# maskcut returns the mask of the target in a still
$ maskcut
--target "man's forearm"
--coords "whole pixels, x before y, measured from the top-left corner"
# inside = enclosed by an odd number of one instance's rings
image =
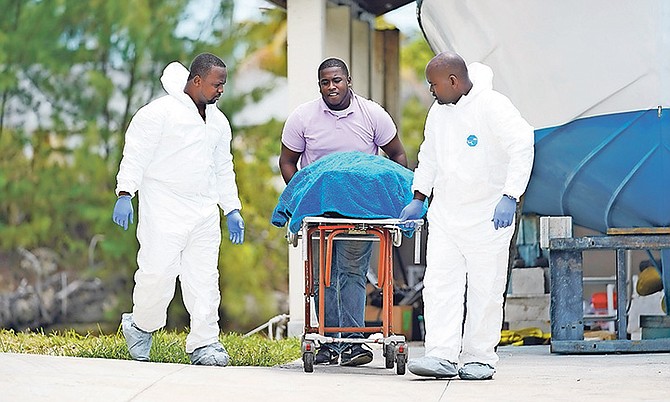
[[[286,164],[282,164],[280,167],[281,174],[286,184],[288,184],[291,179],[295,174],[298,170],[296,165]]]

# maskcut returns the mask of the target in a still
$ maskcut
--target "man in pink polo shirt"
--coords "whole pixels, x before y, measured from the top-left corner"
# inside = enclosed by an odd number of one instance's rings
[[[351,88],[351,79],[346,62],[336,58],[328,58],[321,63],[318,69],[318,81],[321,97],[300,105],[287,119],[282,134],[282,145],[279,165],[283,179],[287,184],[298,170],[298,160],[301,168],[333,152],[358,151],[376,155],[381,147],[388,158],[407,168],[406,152],[397,134],[396,127],[390,115],[378,104],[355,94]],[[373,243],[365,241],[339,241],[334,243],[332,272],[333,284],[325,290],[325,326],[364,327],[365,292],[366,278]],[[358,366],[372,361],[372,352],[365,344],[357,343],[323,344],[316,355],[315,364],[336,364],[340,359],[340,366]],[[363,333],[349,333],[344,337],[363,338]]]

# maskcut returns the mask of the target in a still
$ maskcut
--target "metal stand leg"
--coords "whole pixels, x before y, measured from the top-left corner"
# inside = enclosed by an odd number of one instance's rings
[[[617,287],[617,339],[627,339],[627,319],[626,310],[628,297],[627,296],[627,278],[626,255],[626,249],[617,249],[616,253],[617,271],[616,279]]]
[[[549,260],[551,281],[550,311],[551,317],[552,350],[555,341],[563,341],[582,340],[584,332],[583,315],[583,287],[582,252],[559,250],[550,250]]]

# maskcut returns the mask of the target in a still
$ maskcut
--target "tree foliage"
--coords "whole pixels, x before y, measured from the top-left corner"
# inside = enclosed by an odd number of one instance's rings
[[[223,0],[209,13],[209,22],[184,35],[180,27],[190,15],[189,7],[200,6],[187,0],[130,0],[123,2],[99,0],[0,0],[3,15],[0,19],[0,253],[12,253],[18,248],[49,247],[61,255],[60,267],[81,276],[98,276],[119,292],[118,303],[109,314],[111,320],[118,320],[118,312],[130,309],[132,281],[138,244],[134,236],[135,226],[125,232],[111,222],[111,213],[115,199],[113,191],[122,149],[124,131],[133,113],[141,106],[162,93],[158,78],[165,65],[174,60],[187,64],[198,52],[207,51],[219,55],[227,62],[231,76],[244,58],[259,47],[260,39],[245,41],[244,32],[268,30],[271,36],[278,25],[261,21],[254,27],[236,25],[232,19],[234,0]],[[278,194],[271,184],[280,123],[272,122],[264,126],[241,129],[234,126],[234,155],[239,188],[247,227],[245,245],[231,246],[225,231],[220,254],[223,323],[230,329],[247,329],[279,312],[274,292],[286,289],[286,249],[282,231],[270,226],[269,219]],[[220,106],[231,120],[250,94],[227,94]],[[171,320],[174,326],[183,327],[188,320]],[[182,307],[170,306],[181,311],[177,316],[185,317]]]
[[[416,166],[419,147],[423,139],[423,128],[428,110],[433,100],[425,81],[425,66],[434,54],[423,37],[418,35],[407,38],[400,51],[402,83],[405,87],[404,92],[409,95],[403,100],[402,115],[400,131],[403,135],[403,141],[408,157],[408,162],[410,167]]]

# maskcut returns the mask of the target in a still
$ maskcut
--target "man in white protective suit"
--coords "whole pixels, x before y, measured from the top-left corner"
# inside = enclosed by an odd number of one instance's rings
[[[194,58],[189,71],[180,62],[173,62],[164,69],[161,81],[167,94],[140,108],[131,121],[126,133],[124,150],[117,178],[116,193],[118,197],[113,213],[113,221],[126,230],[133,221],[132,195],[139,193],[139,215],[137,235],[140,246],[137,258],[138,268],[134,276],[133,311],[122,315],[122,328],[131,355],[135,360],[148,361],[153,332],[165,326],[168,306],[174,296],[176,279],[180,278],[183,300],[190,317],[190,331],[186,340],[186,351],[194,365],[227,366],[230,357],[219,341],[218,309],[220,304],[218,263],[221,234],[219,207],[225,212],[231,243],[240,245],[244,240],[244,222],[240,213],[241,205],[238,194],[230,146],[232,135],[229,121],[216,105],[227,79],[226,64],[215,55],[204,53]]]
[[[425,356],[408,362],[408,370],[417,375],[441,378],[459,377],[468,380],[485,380],[493,377],[498,359],[495,348],[499,342],[502,322],[503,298],[506,285],[509,248],[515,225],[514,217],[517,201],[525,191],[532,168],[534,153],[533,128],[524,120],[508,98],[492,89],[493,70],[483,64],[473,63],[468,67],[458,54],[443,52],[434,57],[426,66],[426,77],[436,101],[429,110],[425,125],[424,140],[420,148],[412,188],[415,197],[403,210],[399,218],[403,221],[420,218],[422,204],[427,196],[434,195],[427,213],[428,229],[426,268],[424,280]]]

